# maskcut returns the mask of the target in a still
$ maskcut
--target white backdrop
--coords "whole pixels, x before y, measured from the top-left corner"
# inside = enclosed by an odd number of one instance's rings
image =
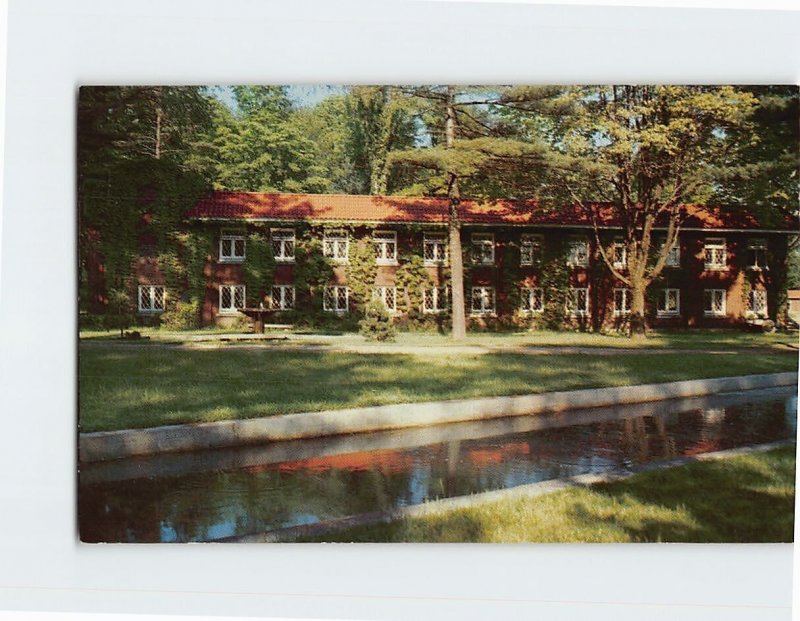
[[[790,615],[792,546],[628,545],[624,546],[354,545],[80,545],[75,516],[76,348],[75,102],[80,84],[369,83],[448,82],[472,83],[680,82],[795,83],[800,69],[799,13],[573,7],[385,1],[295,2],[280,3],[251,0],[139,0],[135,2],[19,0],[9,12],[5,184],[0,263],[0,479],[0,609],[384,619],[584,618],[603,619],[785,619]]]

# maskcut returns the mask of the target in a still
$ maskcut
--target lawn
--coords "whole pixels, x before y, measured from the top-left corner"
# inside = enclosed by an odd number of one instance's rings
[[[535,356],[509,353],[459,354],[358,354],[339,352],[297,352],[268,346],[249,349],[199,349],[143,346],[137,347],[84,345],[80,346],[79,375],[80,428],[83,432],[274,415],[285,413],[432,400],[535,393],[573,389],[673,381],[687,379],[797,370],[797,356],[791,353],[705,354],[620,354],[611,356],[561,355]]]
[[[795,446],[759,453],[638,474],[623,481],[580,488],[534,497],[496,501],[466,509],[456,509],[439,514],[348,530],[313,539],[319,541],[400,542],[484,542],[507,543],[526,542],[559,543],[694,542],[704,543],[791,542],[793,538],[795,459]]]

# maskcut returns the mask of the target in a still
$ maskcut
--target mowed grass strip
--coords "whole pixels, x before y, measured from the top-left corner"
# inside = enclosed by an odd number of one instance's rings
[[[79,384],[80,430],[84,432],[255,417],[289,413],[410,402],[535,393],[597,387],[618,386],[711,377],[792,371],[798,367],[795,355],[752,353],[747,355],[721,354],[618,355],[603,357],[580,355],[533,356],[509,354],[457,355],[426,355],[323,353],[281,351],[270,348],[247,350],[174,350],[160,347],[124,348],[104,348],[80,347]]]
[[[793,538],[794,508],[795,446],[765,452],[639,474],[623,481],[567,490],[541,496],[497,501],[466,509],[457,509],[434,515],[351,529],[306,541],[377,542],[609,543],[648,542],[749,543],[791,542]]]

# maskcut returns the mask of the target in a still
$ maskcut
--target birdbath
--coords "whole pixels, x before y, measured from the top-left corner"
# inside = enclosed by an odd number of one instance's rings
[[[266,309],[262,303],[257,307],[250,307],[240,308],[239,311],[254,320],[254,332],[260,334],[264,334],[264,318],[274,314],[274,311]]]

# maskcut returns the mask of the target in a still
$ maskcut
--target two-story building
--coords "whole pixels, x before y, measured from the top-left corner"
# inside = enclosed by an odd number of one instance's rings
[[[248,305],[259,303],[279,313],[296,310],[310,302],[296,290],[298,248],[303,240],[315,239],[330,268],[330,279],[316,291],[323,312],[341,315],[355,311],[347,272],[353,244],[368,244],[374,251],[375,271],[370,288],[392,313],[403,314],[408,297],[398,284],[398,271],[414,254],[422,260],[429,282],[416,296],[419,314],[447,314],[449,307],[449,249],[447,226],[448,203],[445,199],[383,196],[214,192],[198,201],[186,214],[187,226],[200,228],[210,234],[207,261],[203,271],[206,284],[201,306],[202,324],[226,324]],[[461,239],[464,252],[466,310],[476,323],[491,319],[526,320],[532,326],[556,301],[569,322],[595,330],[623,325],[630,312],[630,291],[606,270],[589,217],[579,207],[551,211],[533,202],[498,201],[484,202],[464,200],[460,205]],[[663,274],[650,288],[647,319],[651,326],[718,327],[740,325],[750,319],[775,317],[785,295],[787,239],[796,232],[790,223],[778,228],[763,228],[749,213],[685,205],[686,214],[677,243],[671,248]],[[144,315],[156,314],[165,309],[167,292],[158,268],[141,259],[136,273],[138,311]],[[274,266],[270,281],[259,292],[248,291],[245,275],[248,256],[270,252]],[[626,265],[620,227],[610,215],[600,224],[600,241],[621,270]],[[656,230],[656,244],[665,239],[664,228]]]

